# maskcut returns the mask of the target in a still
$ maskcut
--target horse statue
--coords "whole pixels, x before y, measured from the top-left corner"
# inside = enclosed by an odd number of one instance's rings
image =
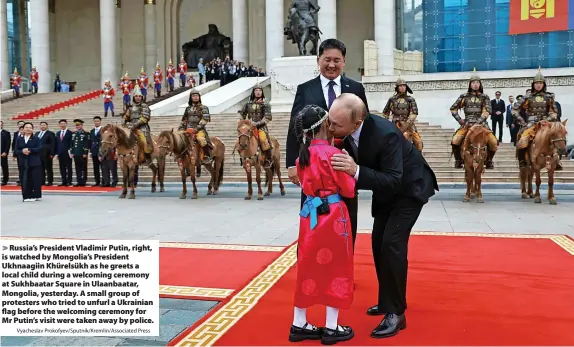
[[[162,131],[159,135],[157,141],[159,151],[159,155],[165,158],[169,155],[174,155],[180,170],[182,185],[182,191],[179,199],[185,199],[187,195],[187,184],[186,184],[188,173],[193,186],[193,191],[191,199],[197,199],[198,195],[196,184],[196,173],[195,169],[197,158],[195,155],[194,144],[190,135],[184,131],[174,131],[173,129]]]
[[[126,198],[128,186],[131,188],[129,199],[135,199],[135,193],[134,176],[136,168],[142,161],[143,153],[140,149],[138,139],[130,129],[110,124],[108,124],[101,129],[101,140],[100,151],[104,157],[109,151],[116,147],[116,152],[123,177],[123,190],[118,198]],[[165,167],[165,161],[159,155],[157,144],[157,136],[152,135],[152,139],[154,143],[154,149],[152,153],[152,160],[155,159],[158,165],[157,166],[153,163],[148,166],[152,171],[153,175],[151,189],[152,193],[156,191],[156,179],[158,176],[158,167]],[[164,178],[163,173],[159,175],[160,191],[164,193]]]
[[[487,145],[488,137],[491,132],[489,129],[479,124],[474,124],[469,130],[461,148],[462,153],[461,154],[464,161],[465,176],[467,188],[466,193],[462,202],[469,202],[474,196],[476,193],[477,202],[482,203],[484,202],[481,189],[482,177],[485,167],[485,163],[487,156]]]
[[[267,191],[264,196],[271,196],[273,188],[273,179],[275,174],[277,174],[281,195],[285,195],[285,189],[281,178],[280,161],[280,148],[279,143],[274,136],[270,136],[270,140],[273,146],[272,155],[272,165],[268,167],[264,167],[264,159],[261,155],[259,145],[259,141],[255,135],[258,131],[250,120],[239,120],[237,129],[238,135],[236,146],[234,151],[237,151],[241,159],[242,165],[247,175],[248,187],[248,193],[244,200],[250,200],[253,194],[252,181],[252,167],[255,166],[256,172],[256,180],[258,187],[258,200],[263,200],[263,196],[261,184],[261,172],[263,167],[265,172]]]
[[[542,168],[546,168],[548,175],[548,200],[551,205],[557,204],[554,194],[554,175],[556,167],[561,155],[565,155],[567,151],[567,131],[566,126],[567,120],[560,122],[550,122],[542,121],[535,125],[538,129],[527,154],[527,166],[520,169],[520,177],[522,194],[522,198],[535,197],[535,203],[541,203],[540,193],[541,177],[541,172]],[[536,178],[536,193],[532,196],[532,181],[534,175]]]
[[[309,0],[293,0],[289,12],[288,21],[284,29],[284,35],[295,44],[298,46],[299,54],[301,57],[307,55],[307,50],[306,46],[309,41],[312,43],[312,47],[310,51],[310,55],[317,55],[318,42],[322,33],[318,27],[314,15],[320,10],[319,6],[314,4]]]

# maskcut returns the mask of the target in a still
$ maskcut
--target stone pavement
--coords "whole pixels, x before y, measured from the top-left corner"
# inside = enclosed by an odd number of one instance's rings
[[[179,200],[180,187],[168,187],[166,192],[152,194],[146,186],[137,190],[135,200],[118,200],[119,192],[88,195],[45,193],[41,202],[22,203],[20,193],[1,193],[1,232],[3,236],[132,240],[153,239],[176,242],[265,245],[287,246],[297,239],[298,230],[299,191],[291,186],[284,197],[276,193],[262,201],[244,201],[245,188],[224,187],[219,196],[205,196],[205,188],[201,186],[199,200]],[[459,189],[442,189],[425,207],[414,229],[421,231],[500,233],[543,234],[564,234],[574,237],[574,221],[571,217],[574,206],[574,190],[557,191],[558,206],[551,206],[546,202],[537,205],[531,200],[522,200],[518,190],[508,189],[483,190],[485,204],[462,203],[463,191]],[[160,299],[160,337],[57,337],[1,337],[0,346],[164,346],[185,328],[192,325],[210,310],[217,302],[189,300]],[[370,192],[360,192],[359,229],[370,229],[372,225],[370,214]]]

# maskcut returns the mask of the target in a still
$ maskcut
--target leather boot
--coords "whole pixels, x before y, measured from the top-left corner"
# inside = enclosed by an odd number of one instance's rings
[[[266,168],[270,168],[273,164],[273,160],[272,149],[268,149],[270,150],[264,151],[264,159],[265,157],[264,166]]]
[[[104,113],[104,117],[107,117],[108,115],[108,111],[105,111]]]
[[[454,168],[459,169],[463,167],[463,162],[462,157],[460,151],[460,145],[451,145],[452,147],[452,152],[455,159],[455,161]]]
[[[527,164],[526,158],[527,148],[523,148],[525,149],[519,149],[517,150],[517,154],[519,162],[519,168],[528,167],[528,162]]]
[[[204,156],[203,161],[204,164],[209,164],[211,161],[211,152],[209,146],[209,145],[204,146],[206,147],[202,147],[203,152]]]
[[[112,117],[115,117],[115,113],[112,111],[111,115],[112,113]]]
[[[496,153],[489,150],[488,150],[487,154],[486,165],[486,169],[494,169],[493,158],[495,154]]]

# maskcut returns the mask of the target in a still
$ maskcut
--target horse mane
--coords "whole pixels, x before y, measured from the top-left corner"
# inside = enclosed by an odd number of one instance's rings
[[[173,150],[176,155],[182,154],[185,150],[189,149],[190,144],[191,142],[188,135],[184,131],[170,130],[165,130],[160,133],[159,138],[165,137],[168,138],[173,145]]]
[[[490,132],[490,130],[483,126],[478,124],[475,124],[470,128],[466,137],[465,138],[464,144],[463,148],[469,148],[470,144],[471,144],[478,141],[478,142],[482,144],[486,144],[486,140],[488,135]]]
[[[535,152],[533,155],[537,155],[546,151],[549,147],[552,135],[560,132],[564,132],[564,137],[566,137],[567,131],[566,127],[562,122],[557,121],[555,122],[550,122],[548,126],[542,126],[539,123],[540,128],[538,131],[534,140],[534,144],[540,144],[532,146],[532,151]]]
[[[251,121],[246,119],[242,119],[238,121],[238,124],[237,129],[239,129],[245,126],[251,129],[252,127]]]
[[[130,147],[134,146],[136,142],[136,138],[131,131],[127,128],[116,126],[112,124],[108,124],[102,129],[102,133],[109,131],[113,132],[116,135],[118,144],[123,146]]]

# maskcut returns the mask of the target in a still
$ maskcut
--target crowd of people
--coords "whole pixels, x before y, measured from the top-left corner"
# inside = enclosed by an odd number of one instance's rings
[[[224,59],[217,58],[205,64],[201,58],[198,67],[200,78],[200,85],[203,81],[220,80],[222,86],[232,82],[242,77],[262,77],[266,76],[264,70],[253,65],[247,65],[243,62],[238,62],[237,60],[233,60],[228,56]]]

